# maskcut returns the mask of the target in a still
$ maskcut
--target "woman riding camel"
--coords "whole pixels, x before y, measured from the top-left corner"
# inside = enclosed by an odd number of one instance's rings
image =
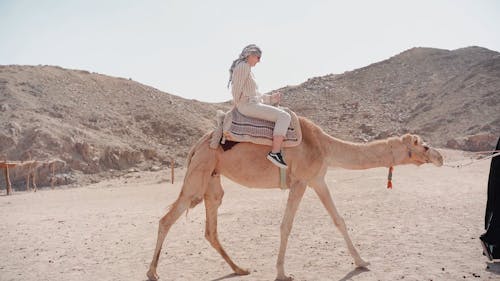
[[[234,60],[230,69],[230,77],[228,87],[231,83],[232,88],[233,102],[238,111],[242,114],[251,117],[275,122],[275,126],[273,132],[273,137],[272,148],[267,157],[272,163],[281,168],[288,168],[281,153],[281,147],[291,120],[291,116],[285,111],[270,104],[280,103],[281,93],[275,93],[271,95],[262,94],[257,91],[258,88],[250,68],[253,67],[261,60],[262,51],[256,45],[252,44],[245,47],[240,54],[238,59]]]

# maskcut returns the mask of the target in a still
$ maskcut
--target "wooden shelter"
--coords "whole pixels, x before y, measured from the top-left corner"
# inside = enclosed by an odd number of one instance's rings
[[[14,161],[0,160],[0,169],[4,169],[4,174],[6,186],[6,192],[9,196],[12,192],[12,188],[10,179],[9,170],[16,167],[28,166],[28,172],[26,178],[27,190],[31,190],[29,185],[30,181],[30,175],[32,179],[32,185],[35,192],[37,190],[36,179],[36,169],[41,165],[48,164],[52,174],[51,183],[52,188],[54,187],[55,175],[55,162],[65,162],[60,160],[40,161],[35,160],[19,161]]]
[[[36,163],[36,161],[32,160],[28,161],[0,161],[0,168],[4,169],[4,174],[6,186],[7,195],[10,195],[12,192],[12,188],[9,173],[9,169],[19,166],[30,165],[30,166]]]

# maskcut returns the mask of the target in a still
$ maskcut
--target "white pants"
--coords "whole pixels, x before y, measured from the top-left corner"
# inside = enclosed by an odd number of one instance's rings
[[[273,132],[273,136],[285,136],[291,120],[290,114],[283,110],[277,107],[261,103],[256,101],[251,100],[248,102],[244,102],[236,106],[239,112],[246,116],[265,120],[275,122],[275,126]]]

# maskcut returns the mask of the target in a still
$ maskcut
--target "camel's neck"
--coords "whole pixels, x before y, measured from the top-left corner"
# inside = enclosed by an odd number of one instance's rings
[[[375,141],[363,144],[343,141],[329,136],[326,141],[328,165],[350,169],[366,169],[378,167],[388,167],[396,165],[405,164],[405,154],[406,148],[398,138],[392,138],[385,140]]]

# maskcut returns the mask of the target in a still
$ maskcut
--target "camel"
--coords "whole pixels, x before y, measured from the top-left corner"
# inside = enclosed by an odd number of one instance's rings
[[[344,141],[330,136],[308,119],[299,116],[299,120],[304,140],[297,146],[283,149],[288,167],[286,173],[286,182],[289,189],[289,194],[283,219],[280,228],[281,237],[277,262],[277,280],[293,280],[284,273],[285,253],[294,218],[307,186],[311,187],[316,193],[343,237],[357,268],[370,265],[363,260],[354,246],[347,231],[345,222],[335,207],[325,180],[325,176],[329,167],[338,167],[348,169],[364,169],[409,164],[421,165],[425,163],[432,163],[437,166],[443,165],[443,158],[437,150],[426,145],[419,136],[407,134],[400,137],[393,137],[361,144]],[[265,158],[270,147],[251,143],[240,143],[225,152],[221,147],[213,149],[209,147],[212,131],[202,137],[191,149],[188,155],[186,172],[181,192],[166,214],[160,219],[156,246],[151,264],[147,273],[148,280],[158,280],[157,269],[161,248],[169,230],[182,213],[204,201],[206,210],[206,226],[205,237],[232,269],[236,275],[246,275],[250,272],[235,264],[223,248],[218,238],[217,229],[217,216],[218,208],[221,204],[224,193],[221,183],[221,175],[244,186],[255,188],[280,188],[279,169]]]

